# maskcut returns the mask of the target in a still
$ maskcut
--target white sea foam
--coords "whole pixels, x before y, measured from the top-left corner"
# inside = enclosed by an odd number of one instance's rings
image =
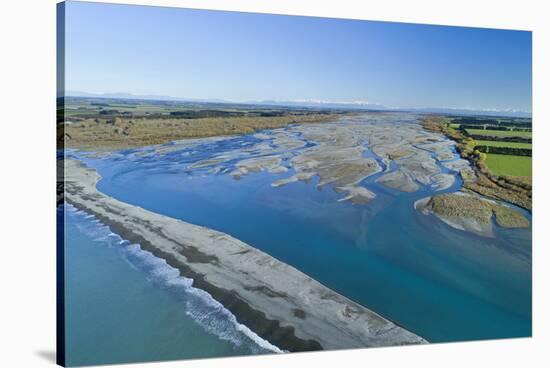
[[[165,260],[154,256],[151,252],[144,250],[137,244],[132,244],[111,231],[109,227],[96,220],[94,216],[79,210],[67,204],[65,208],[67,212],[85,221],[77,221],[76,224],[80,231],[97,241],[115,247],[130,266],[144,273],[149,281],[160,287],[168,289],[180,298],[186,314],[207,331],[239,347],[249,347],[253,354],[268,352],[282,353],[283,351],[266,340],[261,338],[246,326],[238,322],[235,316],[220,303],[204,290],[194,287],[192,279],[181,276],[179,270],[168,265]]]
[[[137,243],[127,246],[127,256],[131,262],[146,273],[151,281],[178,292],[183,292],[183,300],[185,301],[186,313],[208,331],[229,342],[241,347],[247,338],[263,349],[275,352],[282,352],[280,349],[258,336],[247,327],[239,323],[234,315],[204,290],[193,287],[193,280],[182,276],[178,270],[167,264],[165,260],[156,257],[150,252],[143,250]],[[261,352],[261,349],[254,349],[254,353]]]

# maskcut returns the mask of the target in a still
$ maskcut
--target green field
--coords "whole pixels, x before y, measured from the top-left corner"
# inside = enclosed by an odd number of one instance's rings
[[[532,144],[530,143],[513,142],[497,141],[476,140],[476,145],[480,146],[501,147],[519,148],[532,149]]]
[[[532,158],[525,156],[517,156],[497,154],[487,154],[486,164],[491,172],[496,175],[503,176],[532,176]]]
[[[474,129],[467,129],[468,134],[479,135],[493,136],[514,137],[520,137],[531,138],[532,134],[532,132],[520,131],[504,131],[494,130]]]

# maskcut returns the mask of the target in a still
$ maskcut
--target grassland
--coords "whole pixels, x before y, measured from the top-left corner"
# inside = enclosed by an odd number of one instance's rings
[[[487,154],[485,161],[490,171],[496,175],[503,176],[517,176],[521,177],[532,176],[532,157],[522,156],[517,156],[498,154]]]
[[[476,140],[476,144],[480,146],[500,147],[521,148],[528,149],[532,149],[532,144],[530,143],[515,142],[497,141],[480,140]]]
[[[273,129],[296,123],[312,123],[333,120],[337,117],[333,115],[324,115],[313,114],[304,116],[215,118],[185,119],[137,119],[133,120],[116,118],[113,122],[99,122],[89,119],[64,126],[64,142],[66,147],[85,149],[119,149],[167,143],[174,140],[189,138],[199,138],[212,136],[246,134],[265,129]]]
[[[517,130],[509,131],[494,130],[476,129],[467,129],[468,134],[473,135],[495,136],[500,137],[519,137],[532,138],[532,132],[526,131]]]

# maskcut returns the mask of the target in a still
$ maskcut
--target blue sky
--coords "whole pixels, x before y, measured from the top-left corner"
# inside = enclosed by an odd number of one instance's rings
[[[410,108],[435,107],[531,111],[532,95],[531,49],[532,45],[530,32],[302,17],[206,11],[171,8],[102,4],[70,1],[66,8],[66,90],[100,93],[129,93],[205,99],[222,99],[234,101],[279,100],[366,101],[392,107]]]

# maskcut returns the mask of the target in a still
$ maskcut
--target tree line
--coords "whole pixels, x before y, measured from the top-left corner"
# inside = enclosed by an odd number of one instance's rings
[[[484,153],[501,154],[519,156],[527,156],[532,157],[532,150],[524,148],[506,147],[500,147],[481,145],[477,145],[474,149],[480,152]]]

